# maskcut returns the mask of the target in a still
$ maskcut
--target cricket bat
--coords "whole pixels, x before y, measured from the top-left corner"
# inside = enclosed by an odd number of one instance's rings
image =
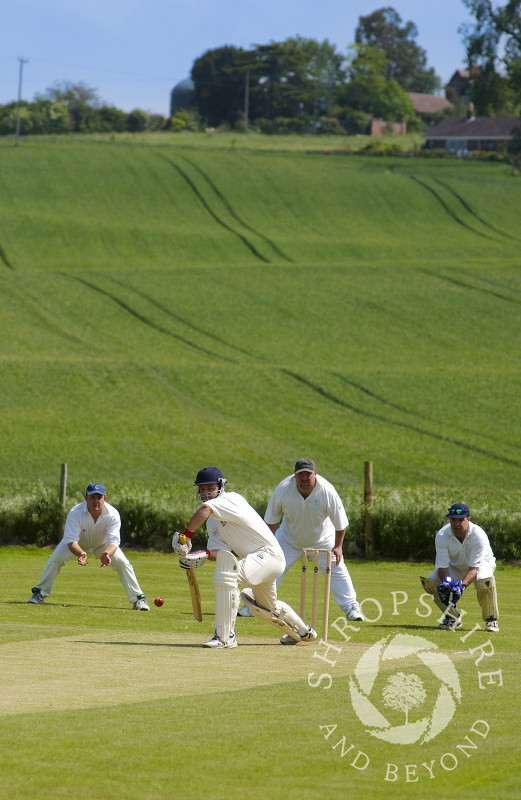
[[[194,617],[197,621],[201,622],[203,619],[202,614],[200,593],[197,580],[194,569],[185,570],[189,587]],[[180,544],[187,544],[187,538],[182,534],[179,538]]]

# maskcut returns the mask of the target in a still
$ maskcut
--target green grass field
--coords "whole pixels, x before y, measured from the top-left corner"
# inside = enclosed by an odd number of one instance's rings
[[[26,605],[31,586],[36,582],[50,551],[4,547],[1,551],[0,644],[2,659],[0,705],[2,732],[0,797],[9,800],[76,798],[83,800],[183,800],[280,797],[328,800],[346,795],[384,799],[425,796],[513,800],[519,797],[518,754],[518,679],[521,643],[517,625],[518,569],[500,566],[496,572],[500,609],[500,634],[490,635],[472,628],[483,625],[473,589],[465,599],[465,627],[459,632],[439,631],[420,599],[419,577],[430,565],[353,562],[348,566],[370,622],[354,626],[348,642],[332,626],[328,651],[324,645],[280,647],[277,629],[256,619],[237,619],[238,648],[224,652],[199,647],[212,634],[214,601],[209,564],[198,570],[203,604],[203,623],[193,620],[185,577],[172,555],[128,553],[149,600],[161,594],[166,602],[148,613],[132,612],[116,575],[92,562],[85,569],[69,562],[56,581],[54,592],[43,606]],[[358,666],[362,656],[381,639],[400,644],[399,635],[420,638],[456,669],[461,693],[442,730],[425,743],[395,744],[372,736],[365,717],[361,721],[352,704],[350,681],[362,680],[367,667]],[[371,699],[394,727],[403,724],[403,712],[381,704],[387,678],[404,671],[417,675],[426,691],[422,705],[409,711],[409,722],[432,713],[443,680],[403,649],[381,663]],[[279,595],[298,608],[299,568],[292,570],[280,588]],[[330,619],[334,622],[338,611],[332,600]]]
[[[346,486],[361,485],[364,460],[373,460],[376,483],[383,487],[461,487],[490,496],[497,489],[516,490],[521,476],[519,337],[521,290],[519,263],[519,178],[504,164],[311,154],[294,142],[285,150],[207,146],[207,138],[129,137],[123,139],[32,141],[0,149],[0,307],[3,329],[0,345],[2,486],[56,484],[61,462],[68,462],[70,479],[81,484],[92,478],[134,484],[136,492],[164,483],[189,485],[198,466],[217,462],[232,483],[273,487],[303,453],[313,456],[326,478]]]

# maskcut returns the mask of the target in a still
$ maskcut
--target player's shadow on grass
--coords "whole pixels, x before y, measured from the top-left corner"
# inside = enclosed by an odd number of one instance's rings
[[[121,607],[97,605],[80,603],[52,601],[48,602],[46,601],[42,604],[37,604],[49,608],[66,608],[83,609],[106,610],[113,612],[120,613],[134,612],[135,610],[130,607],[127,608]],[[8,600],[0,602],[0,605],[32,605],[23,600]],[[211,612],[203,612],[203,617],[207,616],[209,617],[213,616]],[[187,613],[185,618],[192,619],[191,615]],[[139,614],[144,612],[135,612]]]
[[[98,641],[91,641],[75,640],[75,643],[89,645],[125,646],[148,647],[182,648],[201,648],[203,644],[197,643],[190,644],[188,643],[164,643],[142,642],[136,642],[126,641],[122,642]],[[280,646],[279,642],[245,643],[241,642],[240,647],[251,647]],[[209,650],[213,648],[205,648]]]
[[[66,608],[89,609],[93,609],[106,610],[120,612],[124,611],[125,612],[133,609],[116,608],[113,606],[94,605],[90,603],[87,605],[84,604],[67,602],[68,603],[62,603],[58,601],[48,602],[37,605],[49,608]],[[8,600],[4,602],[7,605],[36,605],[34,604],[29,604],[25,601]]]
[[[369,623],[370,627],[386,629],[393,628],[391,629],[422,631],[424,632],[430,630],[436,629],[438,625],[425,625],[419,624],[415,625],[411,624],[403,624],[393,623],[389,624],[379,623]]]

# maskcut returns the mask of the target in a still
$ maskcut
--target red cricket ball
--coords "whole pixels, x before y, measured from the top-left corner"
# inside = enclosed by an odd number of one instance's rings
[[[154,604],[158,607],[160,607],[162,606],[164,602],[162,597],[158,597],[154,600]]]

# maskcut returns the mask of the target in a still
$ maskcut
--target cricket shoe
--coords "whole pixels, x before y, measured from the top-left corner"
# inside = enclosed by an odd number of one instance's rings
[[[360,609],[358,602],[354,602],[349,607],[346,613],[346,621],[364,621],[364,617]]]
[[[32,591],[32,595],[27,602],[29,604],[44,604],[44,599],[42,595],[40,593],[39,589],[35,588],[34,588],[30,591]]]
[[[497,619],[491,617],[486,620],[486,631],[499,632],[499,629]]]
[[[245,604],[238,610],[237,615],[241,617],[253,617],[253,615],[251,611],[248,606]]]
[[[133,605],[133,610],[144,611],[149,611],[150,609],[148,603],[147,604],[144,594],[143,596],[139,596]]]
[[[234,648],[238,646],[237,640],[234,632],[232,632],[229,637],[228,642],[225,642],[216,635],[211,639],[203,644],[203,647],[210,648]]]
[[[462,626],[461,616],[455,618],[449,615],[446,615],[443,620],[438,626],[439,629],[449,630],[455,630],[461,628]]]
[[[308,627],[307,632],[299,638],[301,642],[308,642],[313,641],[317,638],[317,634],[315,630],[309,626]],[[294,645],[300,643],[288,634],[284,634],[280,639],[280,643],[284,645]]]

